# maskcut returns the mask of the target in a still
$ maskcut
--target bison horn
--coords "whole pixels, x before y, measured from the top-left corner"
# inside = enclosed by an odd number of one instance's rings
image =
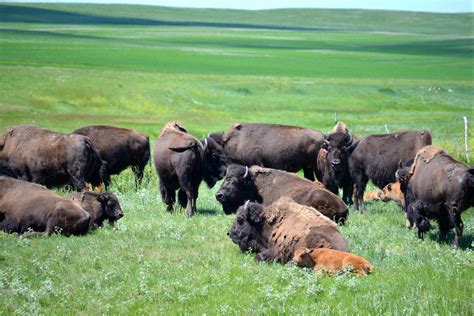
[[[351,145],[353,141],[353,137],[351,133],[349,131],[348,135],[349,133],[349,140],[347,142],[348,145]]]
[[[209,132],[207,136],[209,138],[211,133]]]
[[[244,210],[247,210],[248,205],[250,201],[251,200],[247,200],[245,203],[244,208]]]
[[[204,140],[204,149],[206,149],[208,145],[208,142],[206,137]]]
[[[243,177],[243,178],[247,178],[249,169],[246,165],[245,169],[245,173]]]

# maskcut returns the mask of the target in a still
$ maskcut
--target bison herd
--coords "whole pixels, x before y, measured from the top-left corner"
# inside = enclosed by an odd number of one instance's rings
[[[159,180],[159,191],[168,211],[172,211],[176,200],[189,217],[196,213],[199,187],[203,179],[210,189],[222,178],[222,184],[215,196],[226,214],[237,213],[228,234],[231,240],[239,246],[242,252],[255,252],[257,260],[286,263],[292,260],[299,266],[323,270],[340,270],[349,266],[359,275],[372,271],[372,265],[365,259],[350,253],[348,244],[336,225],[347,223],[350,205],[360,212],[365,212],[364,199],[394,200],[403,208],[409,227],[417,226],[420,239],[431,228],[430,220],[439,221],[440,239],[445,239],[448,231],[455,227],[454,246],[458,246],[463,231],[462,212],[474,205],[474,168],[454,159],[441,149],[433,146],[430,131],[401,131],[395,133],[355,137],[344,123],[338,123],[328,135],[308,128],[268,124],[246,123],[235,124],[226,132],[211,133],[201,141],[192,135],[179,122],[168,122],[155,142],[153,159]],[[135,130],[106,126],[87,126],[68,133],[60,133],[29,125],[9,126],[0,136],[0,227],[3,231],[24,234],[86,234],[90,228],[100,227],[106,219],[112,224],[124,215],[115,193],[107,192],[112,177],[130,166],[134,173],[136,187],[140,186],[146,166],[150,159],[150,144],[148,136]],[[48,188],[67,186],[78,192],[61,197]],[[363,195],[369,179],[380,190],[370,195]],[[304,179],[293,173],[302,170]],[[87,191],[95,186],[100,192]]]

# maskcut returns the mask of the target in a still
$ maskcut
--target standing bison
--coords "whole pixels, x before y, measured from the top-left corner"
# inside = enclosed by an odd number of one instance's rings
[[[179,189],[178,194],[178,200],[181,206],[186,208],[187,215],[192,216],[196,210],[196,202],[198,195],[198,189],[200,184],[203,179],[209,187],[213,187],[218,179],[222,178],[225,170],[223,167],[224,163],[218,158],[223,156],[209,151],[209,141],[206,139],[203,143],[188,133],[182,126],[175,122],[171,122],[166,124],[156,142],[154,149],[154,162],[159,178],[159,183],[161,196],[169,211],[171,211],[176,198],[175,191]]]
[[[411,225],[415,224],[419,231],[419,237],[423,238],[423,233],[430,229],[429,219],[436,219],[439,224],[441,241],[446,239],[447,232],[455,226],[455,237],[453,243],[455,247],[459,247],[459,242],[463,232],[463,223],[461,219],[461,213],[468,208],[474,206],[474,168],[456,160],[440,149],[433,146],[426,146],[419,151],[411,167],[400,168],[397,172],[397,176],[404,194],[407,217]]]
[[[21,125],[7,128],[0,137],[0,165],[4,165],[8,172],[16,178],[44,185],[48,188],[69,185],[79,191],[83,190],[87,182],[97,186],[102,182],[108,180],[106,174],[106,164],[94,148],[90,138],[82,135],[58,133],[31,125]]]
[[[135,182],[138,187],[143,177],[144,169],[150,157],[150,145],[148,136],[135,130],[128,129],[109,126],[87,126],[73,131],[73,133],[83,135],[90,138],[94,147],[99,152],[100,156],[107,164],[107,172],[108,176],[118,174],[130,166],[135,176]],[[108,182],[104,185],[109,186]]]
[[[319,150],[324,140],[324,135],[321,133],[308,128],[289,126],[268,124],[246,123],[234,124],[225,134],[217,133],[211,135],[217,142],[221,144],[225,154],[230,163],[239,164],[249,166],[255,165],[292,172],[296,172],[303,169],[305,178],[313,181],[316,170],[316,161]]]
[[[388,184],[396,181],[395,174],[401,162],[412,161],[415,157],[416,153],[423,147],[431,144],[431,134],[427,131],[406,131],[389,134],[373,135],[366,136],[355,142],[352,146],[354,148],[348,159],[350,176],[354,183],[354,188],[355,208],[362,211],[365,209],[363,201],[363,196],[368,180],[371,180],[375,185],[381,189]]]
[[[68,199],[62,197],[37,184],[27,182],[7,177],[0,176],[0,229],[6,232],[11,232],[33,234],[48,235],[55,232],[59,232],[65,235],[75,234],[76,235],[85,234],[89,229],[91,217],[84,209],[74,202]]]
[[[301,247],[312,248],[330,248],[345,251],[350,251],[347,242],[337,229],[337,225],[328,218],[311,207],[301,205],[286,197],[283,197],[267,207],[257,203],[249,202],[239,208],[234,222],[228,233],[233,242],[237,244],[242,252],[252,251],[257,254],[256,260],[273,261],[284,263],[289,262],[293,257],[295,250]]]
[[[352,204],[353,183],[350,177],[348,167],[348,158],[352,149],[353,138],[344,123],[340,122],[333,128],[331,133],[326,136],[317,157],[317,167],[320,178],[319,178],[327,189],[333,193],[338,194],[339,188],[343,188],[343,201],[347,204]]]
[[[305,205],[312,206],[320,212],[337,222],[345,222],[348,214],[347,207],[338,196],[323,188],[322,186],[305,179],[301,178],[294,174],[283,171],[255,166],[250,168],[239,165],[230,165],[227,169],[226,177],[220,188],[216,194],[216,199],[222,204],[224,212],[228,214],[236,211],[239,206],[244,204],[246,200],[256,201],[268,205],[272,203],[282,196],[290,197],[298,203]]]

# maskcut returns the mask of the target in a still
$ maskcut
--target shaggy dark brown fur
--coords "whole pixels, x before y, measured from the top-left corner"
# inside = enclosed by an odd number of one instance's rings
[[[349,251],[347,242],[337,229],[337,225],[328,218],[311,207],[299,204],[288,198],[284,197],[267,206],[256,203],[249,202],[239,208],[236,218],[228,234],[234,243],[238,244],[242,252],[250,251],[257,253],[256,260],[273,261],[285,263],[292,259],[294,251],[300,247],[319,248],[323,247]]]
[[[216,199],[223,205],[223,209],[225,213],[235,212],[239,206],[243,204],[247,200],[256,201],[268,205],[272,203],[283,196],[290,197],[298,203],[305,205],[312,206],[320,212],[337,222],[346,220],[348,215],[348,210],[346,206],[339,197],[327,190],[319,183],[312,182],[306,179],[303,179],[294,174],[283,171],[255,166],[248,168],[238,165],[232,165],[228,167],[226,177],[219,190],[216,194]]]
[[[84,209],[72,201],[62,197],[54,193],[43,186],[11,178],[0,176],[0,211],[3,218],[0,222],[0,229],[6,232],[13,232],[30,235],[34,234],[47,235],[56,232],[66,235],[74,234],[75,235],[85,234],[89,228],[91,217]]]

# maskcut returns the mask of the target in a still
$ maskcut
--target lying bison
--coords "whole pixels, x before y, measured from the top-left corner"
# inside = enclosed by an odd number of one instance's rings
[[[222,204],[224,213],[228,214],[236,211],[239,206],[244,204],[246,200],[256,201],[268,205],[272,203],[282,196],[290,197],[298,203],[313,207],[336,222],[345,222],[348,215],[348,208],[339,197],[327,190],[322,186],[305,179],[301,178],[294,174],[283,171],[255,166],[250,168],[239,165],[230,165],[227,169],[226,177],[220,188],[216,194],[216,199]]]
[[[397,176],[404,194],[405,204],[408,219],[412,225],[415,224],[419,230],[419,237],[422,238],[424,232],[430,229],[429,219],[434,219],[438,221],[440,230],[440,239],[445,241],[448,231],[455,226],[455,237],[453,243],[455,247],[459,247],[459,242],[463,232],[463,223],[461,219],[461,213],[468,208],[474,206],[474,168],[454,159],[441,149],[431,146],[426,146],[419,151],[411,167],[400,168],[397,172]]]
[[[293,257],[294,251],[300,247],[315,248],[330,248],[345,251],[349,250],[347,242],[337,229],[337,225],[328,218],[311,207],[301,205],[288,198],[284,197],[267,206],[251,202],[246,203],[238,209],[235,221],[228,233],[233,242],[237,244],[242,252],[252,251],[257,254],[256,260],[269,261],[275,261],[281,263],[288,263]]]
[[[72,201],[62,197],[54,193],[43,186],[7,177],[0,176],[0,211],[2,220],[0,222],[0,229],[6,232],[11,232],[32,234],[47,235],[56,232],[66,235],[74,234],[75,235],[85,234],[89,228],[91,220],[91,216],[81,207]]]
[[[198,189],[200,184],[203,179],[209,187],[213,187],[218,179],[223,177],[222,163],[220,162],[219,158],[215,159],[216,153],[208,151],[208,142],[206,139],[203,143],[191,135],[179,124],[175,122],[171,122],[166,124],[156,142],[154,150],[154,162],[159,178],[159,185],[162,198],[169,211],[171,211],[175,202],[175,191],[179,189],[178,194],[178,200],[181,206],[186,208],[187,215],[192,216],[196,210],[196,202],[198,195]]]
[[[123,217],[123,213],[118,200],[115,194],[111,192],[103,192],[99,193],[95,192],[86,192],[74,193],[65,197],[77,203],[91,215],[91,227],[95,228],[103,226],[103,221],[107,219],[111,225],[113,224],[119,219]]]
[[[359,275],[365,275],[372,272],[373,268],[372,264],[364,258],[351,253],[341,251],[333,249],[323,248],[314,249],[314,248],[309,249],[305,247],[299,247],[294,254],[293,260],[299,267],[311,268],[317,271],[329,272],[329,274],[346,269],[349,269]]]
[[[323,134],[308,128],[289,126],[268,124],[248,123],[240,123],[232,126],[225,134],[219,133],[209,135],[222,145],[225,154],[231,163],[249,166],[256,165],[264,167],[283,170],[291,172],[296,172],[303,169],[305,178],[313,181],[316,170],[316,158],[324,138]]]
[[[109,126],[88,126],[73,131],[73,133],[83,135],[89,137],[92,141],[94,147],[98,152],[103,160],[107,162],[107,172],[108,176],[118,174],[130,166],[135,176],[135,182],[138,187],[143,177],[144,169],[150,157],[150,145],[148,136],[135,130],[128,129]],[[107,181],[106,187],[110,184]]]
[[[49,188],[54,187],[68,185],[79,191],[84,189],[87,182],[97,186],[103,181],[107,181],[106,171],[106,165],[94,148],[90,139],[82,135],[57,133],[49,130],[29,125],[8,127],[0,137],[0,160],[16,178],[44,185]]]
[[[391,134],[373,135],[366,136],[355,142],[352,146],[354,148],[348,159],[350,176],[354,183],[354,188],[355,208],[362,211],[365,209],[363,201],[363,196],[368,180],[371,180],[375,185],[381,189],[388,184],[395,182],[395,174],[401,162],[412,161],[418,151],[423,147],[431,144],[431,134],[427,131],[406,131]]]
[[[326,136],[317,157],[317,165],[319,178],[327,189],[337,195],[340,187],[343,191],[343,201],[347,204],[352,204],[353,183],[350,177],[348,169],[348,157],[352,151],[351,146],[353,142],[353,138],[347,127],[344,123],[340,122],[333,128],[330,134]]]

